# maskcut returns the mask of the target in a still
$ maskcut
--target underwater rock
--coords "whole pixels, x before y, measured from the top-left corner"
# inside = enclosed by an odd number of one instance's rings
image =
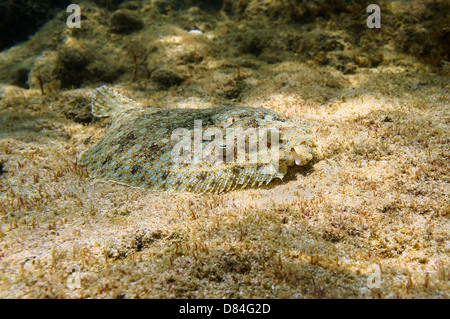
[[[259,56],[263,50],[265,46],[264,42],[258,35],[254,34],[250,34],[242,33],[244,34],[237,36],[237,41],[240,42],[239,49],[243,54],[251,54],[255,56]]]
[[[137,10],[141,9],[142,7],[142,2],[140,1],[128,1],[130,2],[125,2],[120,5],[119,8],[120,9]]]
[[[184,80],[179,74],[171,70],[167,69],[159,69],[154,71],[151,75],[151,80],[163,88],[168,88],[174,86],[180,85]]]
[[[166,14],[171,10],[176,9],[176,5],[175,1],[171,0],[155,0],[154,2],[153,0],[153,5],[157,11],[158,12],[161,14]]]
[[[30,68],[19,68],[15,70],[11,77],[12,79],[11,84],[14,85],[24,88],[28,88],[27,81],[28,83],[28,75],[30,71]]]
[[[77,123],[83,123],[83,124],[92,122],[94,118],[91,113],[91,109],[90,100],[82,96],[78,96],[74,95],[76,96],[70,98],[69,100],[65,102],[63,107],[62,112],[67,119],[72,120]]]
[[[63,46],[58,53],[57,66],[54,74],[61,82],[61,86],[64,88],[77,87],[81,86],[86,76],[86,69],[89,64],[94,60],[94,56],[85,48],[81,47],[73,47]]]
[[[114,10],[124,1],[122,0],[94,0],[92,1],[98,5],[98,6],[103,7],[109,10]]]
[[[144,26],[143,21],[135,13],[130,10],[124,9],[119,9],[111,16],[110,21],[110,27],[112,32],[122,34],[130,34],[136,31],[141,30]]]

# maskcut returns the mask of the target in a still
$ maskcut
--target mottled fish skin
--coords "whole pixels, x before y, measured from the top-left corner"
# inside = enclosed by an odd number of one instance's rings
[[[94,94],[92,100],[92,114],[98,117],[112,116],[112,123],[104,137],[95,145],[81,155],[80,163],[86,166],[90,174],[95,178],[114,181],[137,187],[147,188],[159,191],[170,191],[204,193],[220,193],[238,188],[258,186],[267,183],[277,177],[282,179],[289,165],[305,165],[314,158],[314,143],[311,135],[297,124],[268,109],[260,108],[226,106],[203,109],[173,109],[138,107],[136,102],[121,95],[107,86],[101,86]],[[202,161],[192,155],[190,163],[175,163],[172,158],[173,147],[180,141],[171,139],[174,129],[185,128],[194,137],[194,120],[201,120],[203,133],[208,129],[220,130],[226,140],[226,133],[232,131],[239,134],[250,128],[266,130],[275,128],[279,130],[279,163],[277,171],[268,161],[250,161],[247,156],[244,160],[235,158],[231,163],[223,160]],[[202,138],[202,148],[213,142]],[[193,146],[189,151],[195,156]]]

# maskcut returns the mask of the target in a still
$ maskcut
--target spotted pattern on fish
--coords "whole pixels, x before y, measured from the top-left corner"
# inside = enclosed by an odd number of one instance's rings
[[[80,156],[80,163],[86,166],[90,174],[95,178],[114,181],[137,187],[147,188],[159,191],[170,191],[204,193],[220,193],[238,188],[259,186],[270,182],[275,178],[283,178],[289,166],[307,164],[313,159],[315,146],[312,136],[302,127],[271,110],[260,108],[225,106],[202,109],[170,109],[146,107],[138,107],[136,102],[121,95],[109,87],[103,86],[96,90],[92,98],[92,114],[98,117],[112,117],[112,123],[103,138],[95,145]],[[270,139],[263,139],[275,128],[279,133],[279,161],[277,166],[272,165],[267,157],[271,149]],[[249,137],[245,145],[246,157],[239,157],[239,153],[229,145],[233,145],[232,140],[236,137]],[[177,145],[184,145],[178,152],[190,160],[182,162],[176,160],[172,153]],[[176,130],[184,127],[184,138],[192,137],[182,143],[171,134]],[[195,137],[198,129],[195,125],[196,120],[201,120],[202,134],[196,144]],[[224,145],[212,144],[217,134],[222,134]],[[257,132],[256,144],[250,144],[250,132]],[[267,147],[268,153],[263,156],[257,152],[263,146]],[[221,158],[220,147],[224,155],[230,152],[228,160]],[[201,149],[202,153],[196,153],[195,144]],[[214,132],[208,138],[206,132]]]

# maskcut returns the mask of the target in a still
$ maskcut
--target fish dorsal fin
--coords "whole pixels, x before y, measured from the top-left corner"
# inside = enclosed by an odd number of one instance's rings
[[[92,97],[91,106],[91,111],[94,116],[99,117],[108,117],[127,109],[133,108],[136,102],[130,99],[123,96],[111,88],[106,86],[98,87]]]

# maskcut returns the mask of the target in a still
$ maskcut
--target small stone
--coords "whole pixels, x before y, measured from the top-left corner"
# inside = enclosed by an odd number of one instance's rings
[[[203,34],[203,32],[199,30],[197,30],[193,29],[195,30],[191,30],[187,33],[190,34]]]

